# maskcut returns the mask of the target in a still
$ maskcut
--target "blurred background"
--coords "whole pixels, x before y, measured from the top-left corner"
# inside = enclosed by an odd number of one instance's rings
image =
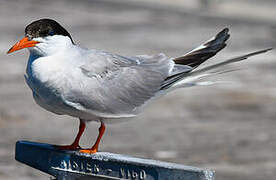
[[[101,49],[123,55],[156,54],[161,52],[173,57],[181,55],[192,49],[212,37],[224,27],[230,27],[231,37],[228,42],[228,47],[202,66],[210,64],[235,56],[269,47],[275,47],[276,41],[276,0],[270,0],[114,0],[49,0],[45,1],[31,0],[0,0],[0,131],[0,179],[10,180],[17,179],[50,179],[47,175],[14,161],[14,151],[16,140],[27,140],[55,144],[68,144],[72,142],[78,128],[78,123],[77,119],[65,116],[58,116],[48,112],[36,105],[32,98],[31,92],[23,80],[28,56],[27,49],[10,55],[6,54],[7,50],[17,41],[24,36],[24,27],[38,18],[52,18],[61,23],[71,34],[75,42],[80,45],[89,48]],[[108,125],[106,133],[99,150],[178,163],[216,170],[216,179],[223,180],[252,180],[275,179],[276,165],[276,60],[274,51],[251,58],[246,61],[234,64],[227,68],[241,69],[241,70],[216,77],[215,79],[232,82],[213,86],[182,89],[171,93],[149,106],[143,114],[125,123]],[[97,135],[99,124],[91,123],[86,131],[81,144],[88,147],[93,144]]]

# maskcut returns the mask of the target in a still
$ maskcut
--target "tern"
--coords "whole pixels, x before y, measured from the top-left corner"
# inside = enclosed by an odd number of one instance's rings
[[[219,63],[200,68],[197,67],[213,56],[225,47],[227,39],[230,37],[228,28],[224,29],[215,36],[198,47],[187,53],[178,57],[168,57],[164,54],[150,55],[124,56],[99,50],[83,48],[75,44],[71,36],[66,29],[62,27],[59,23],[51,19],[40,19],[29,24],[25,29],[25,37],[14,45],[7,53],[11,53],[24,48],[28,48],[30,54],[27,65],[25,77],[26,82],[32,91],[35,102],[43,108],[58,115],[67,115],[79,118],[80,121],[79,130],[75,139],[71,145],[61,146],[56,147],[65,150],[77,150],[83,153],[96,153],[105,130],[105,123],[119,122],[122,119],[133,117],[140,113],[145,106],[150,102],[176,89],[180,88],[213,84],[213,81],[206,81],[207,77],[218,74],[218,71],[212,71],[222,66],[247,59],[248,57],[267,52],[272,49],[266,49],[222,61]],[[90,121],[97,121],[101,123],[98,136],[94,145],[88,149],[82,149],[79,144],[80,139],[85,129],[86,123]]]

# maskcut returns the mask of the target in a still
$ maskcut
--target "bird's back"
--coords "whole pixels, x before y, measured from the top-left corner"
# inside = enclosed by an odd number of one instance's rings
[[[140,111],[141,107],[158,93],[164,81],[169,75],[174,64],[171,59],[162,54],[154,56],[145,56],[126,57],[100,51],[91,51],[91,54],[87,54],[86,61],[78,67],[81,71],[82,75],[74,85],[83,84],[73,88],[72,91],[65,96],[66,101],[75,103],[84,110],[105,118],[111,118],[128,117],[136,115]]]

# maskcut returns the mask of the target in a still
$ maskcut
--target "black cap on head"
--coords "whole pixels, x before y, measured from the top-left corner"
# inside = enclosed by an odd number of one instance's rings
[[[72,38],[70,35],[59,23],[51,19],[41,19],[36,21],[35,21],[28,25],[25,29],[25,35],[30,38],[46,37],[47,36],[59,35],[68,36],[71,40],[73,44],[73,42]]]

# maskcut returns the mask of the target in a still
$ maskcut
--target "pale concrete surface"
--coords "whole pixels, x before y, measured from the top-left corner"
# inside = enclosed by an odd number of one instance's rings
[[[197,10],[201,10],[196,13],[201,15],[215,17],[231,18],[242,19],[248,21],[252,21],[275,22],[275,18],[276,14],[275,7],[276,1],[272,0],[230,0],[232,1],[226,0],[128,0],[130,1],[143,3],[147,2],[147,4],[157,5],[161,4],[163,6],[185,9],[185,11],[191,12]]]
[[[135,1],[95,1],[89,0],[69,1],[1,0],[0,5],[0,103],[0,179],[48,179],[48,177],[28,167],[18,163],[14,159],[14,145],[17,140],[28,140],[56,144],[66,144],[72,141],[77,129],[78,123],[75,119],[64,116],[58,116],[45,111],[36,105],[32,99],[31,93],[24,81],[23,76],[28,55],[26,50],[9,55],[4,54],[13,44],[23,36],[25,26],[35,19],[48,17],[55,19],[65,26],[78,44],[90,48],[102,49],[124,55],[165,53],[171,56],[177,56],[183,54],[208,39],[220,30],[226,26],[230,28],[232,35],[227,48],[206,64],[213,63],[226,58],[259,49],[275,46],[275,22],[271,21],[253,20],[244,18],[216,16],[214,12],[202,14],[202,10],[168,6],[151,2],[147,4]],[[145,113],[132,120],[125,123],[109,125],[99,150],[179,163],[187,165],[210,168],[216,170],[216,178],[222,180],[251,180],[274,179],[276,168],[276,157],[275,153],[276,143],[276,110],[275,51],[229,67],[231,68],[242,68],[242,70],[221,76],[215,79],[234,82],[228,84],[178,90],[157,101],[146,109]],[[85,146],[89,146],[94,142],[99,124],[91,122],[81,143]],[[276,7],[275,2],[267,0],[269,8]]]

